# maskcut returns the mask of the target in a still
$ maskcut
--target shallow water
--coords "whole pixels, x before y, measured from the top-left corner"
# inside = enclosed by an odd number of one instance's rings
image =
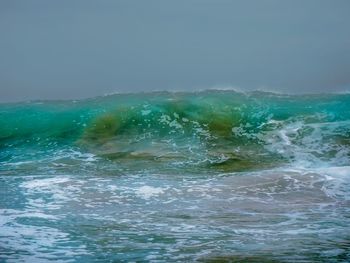
[[[211,91],[198,93],[164,93],[119,95],[74,102],[34,102],[23,104],[9,104],[0,106],[0,230],[0,260],[7,262],[46,262],[50,260],[62,262],[121,262],[140,261],[165,262],[349,262],[350,256],[350,95],[336,95],[300,97],[260,93],[243,94],[232,92]]]

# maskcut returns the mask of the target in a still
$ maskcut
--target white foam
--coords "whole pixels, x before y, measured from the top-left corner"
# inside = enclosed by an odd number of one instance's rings
[[[141,114],[144,116],[146,116],[150,114],[151,112],[151,110],[141,110]]]
[[[30,189],[41,188],[46,188],[56,184],[64,183],[69,181],[69,179],[67,178],[48,178],[44,179],[38,179],[22,183],[22,187]]]
[[[350,176],[350,166],[342,166],[338,167],[328,167],[316,169],[314,169],[321,173],[325,174],[332,177],[336,176],[341,177],[346,177]]]
[[[138,196],[144,199],[148,199],[152,197],[157,196],[164,193],[164,189],[159,187],[154,187],[145,185],[145,186],[140,187],[135,191]]]

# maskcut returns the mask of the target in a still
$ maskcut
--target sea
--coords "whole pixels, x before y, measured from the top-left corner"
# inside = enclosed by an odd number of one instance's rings
[[[82,100],[60,101],[34,101],[0,104],[0,262],[269,262],[350,262],[350,94],[320,94],[298,95],[278,94],[258,91],[246,93],[226,90],[208,90],[195,92],[154,92],[117,94]]]

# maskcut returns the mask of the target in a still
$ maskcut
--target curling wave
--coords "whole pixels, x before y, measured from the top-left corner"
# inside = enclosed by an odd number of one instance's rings
[[[169,169],[191,168],[207,169],[227,172],[267,168],[285,165],[308,167],[325,165],[340,166],[349,164],[350,148],[350,95],[316,95],[294,96],[259,92],[243,93],[232,91],[203,91],[194,93],[174,93],[164,92],[114,95],[79,101],[47,102],[32,102],[17,104],[4,104],[0,106],[0,161],[4,164],[29,160],[34,155],[38,159],[64,152],[70,153],[59,160],[75,159],[71,153],[78,151],[83,155],[90,154],[105,161],[112,161],[126,168],[144,169],[145,166]]]

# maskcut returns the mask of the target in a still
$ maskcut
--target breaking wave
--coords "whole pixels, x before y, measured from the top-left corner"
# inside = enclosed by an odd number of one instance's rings
[[[67,153],[61,160],[61,164],[86,158],[77,158],[77,151],[82,156],[90,155],[100,159],[119,163],[126,168],[138,168],[146,166],[168,169],[206,169],[229,172],[236,171],[261,169],[288,165],[305,167],[322,166],[340,166],[349,164],[350,148],[350,95],[314,95],[294,96],[259,92],[243,93],[232,91],[204,91],[195,93],[171,93],[165,92],[130,94],[120,94],[79,101],[43,102],[33,102],[17,104],[4,104],[0,106],[0,161],[4,164],[31,160],[34,151],[36,160]]]

